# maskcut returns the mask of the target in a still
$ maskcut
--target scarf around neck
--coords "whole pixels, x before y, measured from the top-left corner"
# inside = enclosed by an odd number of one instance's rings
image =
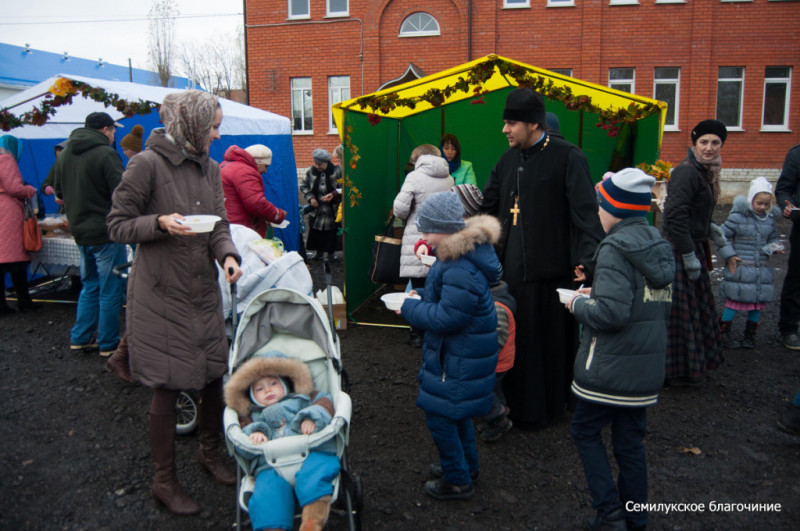
[[[721,157],[719,153],[711,161],[702,163],[698,161],[700,158],[695,145],[689,148],[689,157],[695,165],[706,170],[707,179],[712,187],[714,205],[716,204],[720,194],[720,183],[721,161]]]

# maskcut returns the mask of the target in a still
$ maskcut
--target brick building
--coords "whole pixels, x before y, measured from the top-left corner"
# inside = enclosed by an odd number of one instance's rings
[[[723,176],[731,188],[761,174],[776,179],[787,150],[800,141],[800,85],[793,74],[800,61],[800,0],[425,0],[245,0],[247,59],[251,105],[292,117],[294,132],[293,141],[298,167],[308,166],[314,147],[332,148],[340,142],[330,115],[331,104],[374,91],[390,83],[429,74],[493,53],[600,84],[669,102],[670,108],[660,158],[676,163],[684,158],[691,128],[702,119],[717,117],[730,129],[723,155]],[[495,128],[500,135],[500,116]]]

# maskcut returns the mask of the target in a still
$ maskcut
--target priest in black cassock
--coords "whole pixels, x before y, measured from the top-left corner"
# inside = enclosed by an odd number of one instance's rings
[[[516,356],[514,366],[504,379],[504,390],[512,419],[519,428],[541,429],[564,413],[568,401],[574,359],[578,344],[577,323],[560,303],[556,288],[577,288],[576,282],[590,283],[594,252],[604,233],[599,220],[596,196],[587,161],[582,151],[571,143],[547,134],[544,98],[528,88],[518,88],[508,94],[503,115],[503,133],[507,136],[510,148],[498,161],[485,187],[483,209],[500,220],[503,232],[497,251],[504,268],[504,278],[517,302]]]

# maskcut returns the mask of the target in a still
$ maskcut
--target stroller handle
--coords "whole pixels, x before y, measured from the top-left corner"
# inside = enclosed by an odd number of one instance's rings
[[[132,266],[132,261],[128,261],[128,262],[114,266],[112,269],[113,274],[123,279],[127,279],[129,275],[127,270]]]
[[[233,333],[235,337],[235,335],[238,324],[238,299],[236,282],[232,282],[230,285],[231,305],[231,321]],[[234,274],[234,270],[231,266],[228,269],[228,274],[232,276]]]

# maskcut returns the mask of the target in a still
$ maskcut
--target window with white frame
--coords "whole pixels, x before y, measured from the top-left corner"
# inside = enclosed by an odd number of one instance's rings
[[[331,17],[342,16],[349,16],[349,0],[326,0],[326,8],[327,10],[326,15]]]
[[[288,0],[288,18],[293,19],[301,19],[310,18],[310,11],[309,0]]]
[[[654,99],[662,101],[668,104],[665,126],[666,129],[677,130],[678,123],[679,109],[680,79],[680,67],[658,67],[654,69]]]
[[[640,1],[636,0],[609,0],[609,5],[638,5]]]
[[[399,37],[410,37],[433,36],[440,35],[440,28],[438,23],[432,15],[424,12],[417,12],[408,16],[403,22],[400,29]]]
[[[555,73],[570,77],[572,77],[572,69],[570,68],[550,68],[549,70]]]
[[[609,68],[609,87],[618,90],[630,93],[634,93],[635,89],[635,68]]]
[[[337,103],[350,99],[350,76],[330,76],[328,79],[329,115],[329,133],[337,133],[337,128],[333,119],[332,106]]]
[[[720,67],[718,73],[716,119],[722,122],[729,128],[741,128],[742,107],[743,103],[744,67]]]
[[[525,8],[530,7],[530,0],[503,0],[503,8]]]
[[[575,5],[575,0],[547,0],[547,7],[571,7]]]
[[[313,133],[312,85],[311,78],[304,77],[302,78],[291,78],[291,98],[293,133]]]
[[[789,104],[789,99],[791,83],[791,67],[783,66],[767,66],[765,70],[764,93],[762,125],[762,130],[779,130],[783,131],[788,130]]]

